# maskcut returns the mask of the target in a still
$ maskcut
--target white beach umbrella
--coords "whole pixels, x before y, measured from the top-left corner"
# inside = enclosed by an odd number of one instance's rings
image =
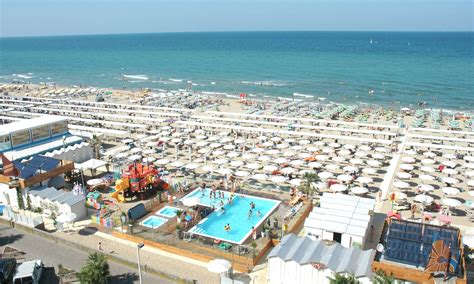
[[[206,165],[201,168],[204,172],[210,172],[208,173],[214,172],[214,167],[210,165]]]
[[[444,198],[446,199],[442,199],[442,203],[447,206],[455,208],[461,206],[462,203],[459,200],[451,198]]]
[[[436,162],[432,159],[423,159],[421,162],[426,165],[434,164]]]
[[[169,130],[173,127],[168,126],[165,126],[161,127],[161,130]]]
[[[247,143],[246,142],[246,140],[241,138],[234,140],[234,144],[238,145],[243,144]]]
[[[465,174],[467,177],[474,177],[474,171],[470,170],[472,171],[466,171]]]
[[[434,176],[425,174],[421,174],[423,175],[419,175],[419,178],[422,180],[427,180],[425,181],[430,180],[434,180],[435,178]]]
[[[377,170],[373,168],[365,168],[361,170],[363,171],[361,172],[368,174],[376,174],[377,172]]]
[[[323,147],[322,152],[326,154],[330,154],[334,152],[334,149],[332,148],[324,148]]]
[[[263,171],[268,172],[273,172],[279,169],[277,168],[279,167],[277,167],[273,165],[267,165],[263,167]]]
[[[366,145],[362,145],[358,147],[359,150],[364,151],[371,151],[372,149],[370,146]]]
[[[329,159],[329,156],[325,155],[316,155],[315,158],[320,161],[324,161]]]
[[[474,163],[465,163],[464,166],[465,168],[474,169]]]
[[[352,193],[357,195],[362,194],[366,194],[368,191],[368,189],[364,187],[352,187],[350,190]]]
[[[155,154],[156,152],[156,151],[152,149],[149,149],[145,150],[141,153],[148,155]]]
[[[312,146],[309,147],[305,149],[310,152],[314,152],[319,151],[319,148]]]
[[[414,169],[414,166],[410,164],[401,164],[400,167],[402,170],[410,171]]]
[[[253,148],[251,151],[254,153],[261,153],[265,151],[265,149],[264,148],[260,148],[256,147],[258,148]]]
[[[132,139],[123,139],[121,142],[124,144],[126,144],[134,142],[134,140]]]
[[[418,186],[418,189],[423,192],[429,192],[434,190],[434,187],[432,185],[426,184],[422,184]]]
[[[282,138],[278,137],[272,137],[270,140],[274,142],[278,142],[282,141]]]
[[[229,161],[226,159],[220,158],[222,159],[217,159],[213,161],[214,164],[221,165],[228,163]]]
[[[257,140],[264,141],[268,139],[268,137],[263,135],[262,135],[258,137],[257,136]]]
[[[450,168],[445,168],[442,172],[445,174],[450,175],[455,175],[459,172],[454,169]]]
[[[226,154],[226,157],[231,158],[235,158],[240,156],[240,153],[236,152],[230,152]]]
[[[214,149],[218,148],[222,146],[222,144],[218,143],[211,143],[209,146],[209,147]]]
[[[405,172],[398,172],[397,175],[398,178],[403,179],[409,179],[413,176],[409,173]]]
[[[310,170],[302,170],[297,173],[301,176],[303,176],[307,174],[313,174],[314,172]]]
[[[311,154],[307,153],[302,152],[304,153],[300,153],[299,152],[298,157],[304,159],[311,157]]]
[[[288,157],[292,157],[296,155],[296,152],[292,151],[285,151],[283,154],[283,156]]]
[[[427,204],[432,203],[434,199],[431,196],[423,194],[420,194],[415,196],[414,201],[421,203]]]
[[[331,143],[330,143],[327,145],[333,148],[340,148],[341,146],[341,144],[333,142]]]
[[[352,144],[346,144],[342,147],[345,149],[352,150],[356,148],[356,145]]]
[[[256,170],[262,168],[262,167],[263,166],[258,163],[248,163],[250,164],[246,164],[245,167],[252,170]]]
[[[319,146],[317,147],[324,146],[326,143],[324,141],[317,141],[313,143],[314,145]]]
[[[288,179],[282,176],[273,176],[269,179],[274,183],[282,183],[286,181]]]
[[[424,156],[428,158],[433,158],[437,156],[436,154],[430,151],[426,151],[428,152],[424,152],[423,155]]]
[[[417,155],[417,152],[415,150],[409,149],[410,150],[406,150],[403,152],[407,155]]]
[[[452,187],[443,187],[442,190],[445,195],[456,195],[460,193],[460,190],[458,188]]]
[[[198,140],[206,140],[208,137],[205,135],[197,135],[195,138]],[[208,143],[207,141],[202,141],[197,143],[205,143],[206,146]]]
[[[143,151],[141,148],[137,147],[133,148],[129,151],[129,152],[133,154],[139,153]]]
[[[208,142],[204,141],[199,141],[201,142],[197,142],[196,145],[198,147],[204,147],[208,145]]]
[[[420,168],[420,170],[427,173],[431,173],[435,172],[435,169],[431,167],[427,166],[424,166]]]
[[[292,179],[288,182],[292,185],[295,186],[300,186],[300,185],[302,181],[301,179]]]
[[[57,222],[62,223],[72,223],[77,217],[78,216],[74,213],[71,213],[67,214],[63,214],[59,215],[56,219]]]
[[[444,153],[442,157],[448,159],[455,159],[457,158],[456,155],[450,153],[446,153],[445,155]]]
[[[402,160],[403,163],[411,164],[415,163],[416,160],[414,158],[410,157],[403,157]]]
[[[325,166],[325,170],[326,168],[327,170],[332,172],[337,171],[340,167],[338,165],[334,164],[329,164]]]
[[[442,179],[442,180],[444,183],[451,184],[451,185],[459,183],[459,180],[458,180],[454,178],[449,177],[445,177],[443,178]]]
[[[474,187],[474,180],[469,180],[466,182],[468,186]]]
[[[334,175],[332,173],[325,171],[318,173],[318,175],[320,178],[324,180],[327,179],[334,177]]]
[[[451,168],[455,168],[456,167],[456,163],[452,161],[448,160],[446,160],[441,163],[447,167]]]
[[[272,155],[276,155],[280,154],[280,151],[276,149],[271,149],[267,151],[267,154]]]
[[[242,171],[236,171],[235,174],[236,176],[241,177],[246,177],[250,175],[251,174],[247,171],[244,171],[240,170]]]
[[[294,160],[290,162],[290,165],[297,167],[302,165],[305,163],[301,160]]]
[[[368,184],[373,182],[373,179],[369,177],[361,176],[357,178],[356,181],[361,183]]]
[[[199,154],[205,154],[210,152],[211,150],[208,148],[202,148],[197,151]]]
[[[376,154],[372,154],[372,158],[379,160],[381,160],[385,159],[385,156],[382,154],[374,153]]]
[[[393,192],[394,196],[396,200],[403,200],[407,199],[407,195],[405,193],[401,192]]]
[[[354,165],[359,165],[363,164],[363,161],[362,160],[357,158],[352,158],[354,159],[350,159],[349,162]]]
[[[192,139],[188,139],[184,141],[183,144],[187,145],[191,145],[195,144],[195,141],[191,140]]]
[[[155,142],[148,142],[144,145],[146,145],[146,147],[153,147],[157,145],[157,143]]]
[[[227,168],[221,168],[215,171],[221,175],[228,175],[232,174],[232,170],[231,170]]]
[[[376,168],[381,166],[382,165],[380,161],[374,160],[369,160],[367,161],[367,165],[368,165],[372,167],[376,167]]]
[[[289,147],[289,145],[285,143],[281,143],[281,144],[276,145],[276,148],[280,149],[284,149]]]
[[[343,169],[344,172],[350,172],[357,171],[360,170],[356,167],[352,166],[345,166]]]
[[[317,169],[322,167],[322,164],[318,162],[311,162],[307,164],[307,166],[314,169],[315,168]]]
[[[217,134],[220,136],[228,136],[230,133],[226,131],[222,131]]]
[[[242,155],[242,159],[249,160],[253,160],[257,158],[258,157],[254,154],[248,153],[246,153]]]
[[[300,140],[297,142],[301,145],[305,145],[310,144],[310,141],[306,139],[301,139],[303,140]]]
[[[202,129],[197,129],[193,132],[196,134],[203,134],[206,132]]]
[[[232,160],[229,164],[230,166],[235,167],[239,167],[243,165],[244,163],[242,161],[238,160],[234,160],[233,162]]]
[[[471,196],[474,196],[474,190],[472,190],[467,193]]]
[[[474,156],[464,156],[464,160],[468,162],[474,162]]]
[[[336,153],[340,156],[346,156],[351,155],[351,152],[348,150],[341,150]]]
[[[377,147],[374,149],[376,152],[383,153],[387,153],[388,151],[386,148],[382,147]]]
[[[406,182],[401,181],[397,181],[393,183],[393,187],[394,186],[398,188],[405,189],[405,188],[409,188],[411,186]]]
[[[278,158],[272,161],[275,162],[273,163],[280,164],[287,163],[289,161],[285,158]]]
[[[132,155],[128,157],[128,160],[133,161],[141,159],[141,155]]]
[[[268,177],[267,175],[263,174],[256,174],[251,177],[251,178],[255,180],[262,181],[266,180]]]
[[[156,160],[156,158],[152,157],[146,157],[142,159],[142,162],[145,163],[150,163]]]
[[[116,155],[115,156],[116,159],[121,159],[126,157],[130,154],[126,153],[120,153]]]
[[[212,136],[207,139],[207,140],[211,142],[218,141],[221,139],[219,136]]]
[[[288,138],[283,141],[289,144],[297,142],[296,141],[296,140],[292,138]]]
[[[167,159],[159,159],[155,161],[154,164],[157,165],[165,165],[170,163],[171,162]]]
[[[168,142],[172,139],[169,137],[161,137],[159,140],[159,141],[164,142]]]
[[[198,168],[199,166],[199,165],[194,163],[190,163],[186,165],[185,168],[190,170],[194,170]]]
[[[294,168],[288,167],[284,167],[286,168],[282,168],[281,171],[283,174],[291,174],[295,172],[296,170]]]
[[[346,190],[347,190],[347,186],[342,184],[334,184],[330,186],[330,189],[333,191],[338,192],[342,192]]]
[[[354,153],[354,156],[361,158],[365,158],[368,157],[368,153],[366,152],[360,151],[358,151]]]
[[[172,140],[171,138],[171,143],[176,144],[178,144],[182,142],[183,140],[180,138],[173,138]]]
[[[342,175],[338,175],[337,178],[340,181],[346,182],[354,180],[352,179],[354,178],[350,175],[344,174],[340,174]]]
[[[236,148],[236,146],[231,144],[227,144],[229,145],[225,145],[223,148],[223,149],[228,150],[232,150]]]
[[[170,165],[176,168],[179,168],[184,165],[183,162],[179,161],[174,161],[176,162],[172,162]]]
[[[331,159],[331,160],[335,162],[340,163],[344,162],[346,160],[342,157],[338,156],[334,157]]]
[[[271,147],[275,144],[273,142],[269,141],[265,142],[260,145],[266,148]]]
[[[207,268],[209,272],[214,273],[220,274],[221,273],[228,272],[231,267],[232,266],[230,262],[224,259],[214,259],[207,264]]]
[[[267,162],[271,160],[272,158],[268,156],[265,155],[263,156],[258,157],[257,161],[258,160],[263,162]]]

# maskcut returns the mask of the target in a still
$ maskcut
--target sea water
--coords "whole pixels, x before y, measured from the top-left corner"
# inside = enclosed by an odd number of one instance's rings
[[[174,33],[16,38],[0,38],[0,82],[10,82],[16,80],[31,82],[54,82],[58,84],[121,88],[145,88],[172,90],[183,88],[191,88],[198,91],[223,92],[233,96],[242,92],[258,95],[289,97],[294,93],[299,93],[326,98],[330,101],[352,103],[356,102],[403,106],[425,101],[431,108],[460,109],[473,109],[474,103],[474,61],[473,57],[474,32],[451,33],[405,32],[220,32],[216,33]]]

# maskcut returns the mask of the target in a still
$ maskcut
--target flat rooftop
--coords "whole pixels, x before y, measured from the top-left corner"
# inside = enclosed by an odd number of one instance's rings
[[[67,119],[63,117],[57,116],[44,115],[42,116],[18,121],[14,122],[8,124],[0,125],[0,135],[7,135],[11,133],[23,130],[31,129],[36,127],[50,124],[63,121],[67,121]]]

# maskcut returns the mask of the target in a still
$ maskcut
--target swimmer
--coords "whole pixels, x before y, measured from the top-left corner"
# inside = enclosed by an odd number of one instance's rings
[[[224,230],[226,231],[230,231],[231,229],[230,225],[228,224],[224,226]]]
[[[262,215],[261,211],[259,209],[256,214],[257,214],[257,216],[261,217]]]
[[[253,211],[252,213],[252,209],[251,208],[248,212],[248,218],[250,219],[252,215]]]

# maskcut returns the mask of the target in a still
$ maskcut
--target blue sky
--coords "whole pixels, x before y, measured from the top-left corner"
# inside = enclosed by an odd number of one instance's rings
[[[474,9],[472,0],[272,0],[139,0],[0,0],[0,36],[26,36],[59,35],[126,33],[218,31],[316,30],[363,31],[472,31]]]

